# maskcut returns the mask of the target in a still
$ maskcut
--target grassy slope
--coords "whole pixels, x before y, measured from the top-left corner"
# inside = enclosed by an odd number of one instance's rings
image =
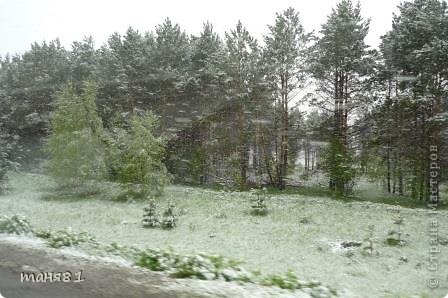
[[[31,174],[13,174],[11,181],[13,189],[11,193],[0,198],[0,214],[20,214],[26,216],[35,227],[41,228],[62,229],[69,227],[76,231],[87,231],[100,241],[106,243],[114,242],[142,247],[161,248],[173,247],[175,251],[188,253],[201,251],[220,254],[245,261],[248,269],[259,269],[266,273],[283,272],[290,268],[305,280],[316,279],[337,288],[346,288],[364,297],[390,297],[394,294],[412,295],[426,293],[430,297],[441,297],[448,292],[448,259],[443,252],[440,256],[440,268],[435,275],[440,278],[441,287],[432,292],[425,287],[425,279],[429,274],[425,266],[429,248],[428,217],[425,209],[403,209],[402,214],[405,220],[403,228],[408,245],[402,248],[386,246],[383,241],[392,225],[390,205],[356,202],[346,203],[329,199],[297,195],[278,195],[268,200],[270,214],[265,217],[256,217],[246,214],[251,205],[246,193],[227,193],[176,186],[168,187],[165,196],[160,199],[159,206],[166,206],[169,199],[174,201],[178,211],[182,209],[178,227],[171,231],[140,228],[140,222],[144,203],[122,203],[96,199],[76,200],[41,200],[44,189],[50,184],[45,177]],[[376,246],[380,256],[365,257],[357,250],[353,256],[331,251],[327,243],[339,239],[362,240],[367,234],[368,224],[375,225]],[[439,234],[447,235],[448,211],[439,211]],[[408,263],[399,262],[402,255],[409,259]],[[304,218],[309,220],[308,224],[299,223]]]

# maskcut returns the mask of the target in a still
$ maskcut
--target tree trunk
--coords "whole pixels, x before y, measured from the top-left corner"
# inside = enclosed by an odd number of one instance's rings
[[[245,119],[244,108],[243,104],[240,104],[238,112],[239,139],[239,153],[240,175],[240,180],[239,182],[241,190],[245,188],[247,183],[247,162],[248,164],[247,155],[247,146],[245,126]]]

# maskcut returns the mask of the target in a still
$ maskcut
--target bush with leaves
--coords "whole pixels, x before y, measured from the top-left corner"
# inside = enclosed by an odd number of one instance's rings
[[[321,282],[315,281],[310,281],[310,282],[299,280],[296,274],[289,270],[286,274],[273,274],[262,278],[261,284],[267,286],[276,286],[283,289],[294,290],[302,289],[306,292],[312,297],[320,298],[329,297],[333,297],[337,296],[337,292],[335,290],[325,286]]]
[[[264,285],[271,286],[273,285],[283,289],[291,289],[289,290],[299,289],[305,287],[311,287],[316,286],[321,284],[318,282],[310,282],[312,283],[304,282],[300,281],[296,275],[296,274],[289,270],[286,274],[282,275],[278,274],[274,274],[266,276],[262,282]]]
[[[47,230],[40,230],[34,231],[27,219],[21,216],[17,215],[10,216],[12,217],[4,216],[0,217],[0,233],[13,234],[19,235],[28,234],[32,234],[37,237],[46,240],[50,246],[55,248],[73,246],[78,245],[81,243],[96,243],[93,237],[84,232],[80,233],[74,233],[70,230],[66,231],[59,230],[61,231],[52,232]]]
[[[29,234],[33,232],[32,228],[28,220],[22,217],[17,215],[10,216],[12,217],[2,216],[0,219],[0,233],[15,234],[19,235],[24,234]]]
[[[97,87],[92,83],[86,83],[80,95],[72,84],[67,84],[57,95],[54,111],[51,115],[51,134],[47,140],[45,148],[49,158],[45,166],[48,173],[59,185],[67,185],[76,186],[81,185],[89,180],[100,180],[104,177],[106,168],[105,157],[105,149],[104,144],[101,140],[102,128],[102,122],[96,111],[95,99]]]
[[[127,194],[133,198],[145,198],[149,195],[153,196],[157,196],[161,194],[165,185],[169,182],[169,175],[162,161],[165,153],[164,141],[163,137],[156,137],[154,134],[157,122],[157,117],[151,112],[144,112],[135,111],[128,119],[124,119],[115,127],[111,131],[111,146],[108,151],[108,163],[113,173],[113,179],[125,186],[127,190]]]
[[[179,255],[171,251],[154,250],[148,249],[138,253],[137,255],[136,264],[154,271],[167,271],[171,276],[179,278],[195,278],[205,280],[211,280],[220,279],[228,281],[246,280],[250,280],[250,274],[238,266],[241,262],[227,259],[221,256],[202,254],[186,256]]]
[[[319,282],[314,281],[308,282],[300,280],[293,272],[288,272],[283,275],[277,274],[264,276],[258,272],[249,272],[240,267],[241,262],[225,258],[218,255],[212,255],[202,254],[186,256],[177,254],[171,251],[155,250],[148,249],[146,250],[137,252],[133,251],[136,265],[144,267],[154,271],[164,271],[177,278],[194,278],[204,280],[215,280],[234,281],[244,283],[255,283],[267,286],[276,286],[283,289],[293,290],[292,291],[301,289],[309,293],[310,297],[337,297],[337,292],[330,288],[324,286]]]
[[[93,237],[84,232],[80,233],[74,233],[70,230],[66,231],[61,230],[56,232],[44,231],[39,231],[35,233],[36,236],[43,239],[47,239],[48,245],[54,248],[67,247],[76,246],[82,243],[96,243]]]

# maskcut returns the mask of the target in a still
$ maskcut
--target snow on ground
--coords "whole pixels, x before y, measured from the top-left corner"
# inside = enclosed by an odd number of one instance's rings
[[[74,231],[91,233],[99,242],[165,249],[171,246],[176,252],[185,253],[207,252],[245,261],[244,267],[251,270],[260,270],[265,273],[282,273],[291,268],[302,280],[318,280],[337,289],[347,289],[362,297],[407,297],[425,295],[429,297],[443,297],[448,291],[448,255],[443,253],[446,246],[441,246],[442,252],[439,257],[439,270],[435,273],[440,280],[439,289],[429,291],[424,282],[429,275],[426,264],[429,254],[429,218],[425,209],[402,209],[401,213],[404,219],[403,236],[407,243],[404,247],[390,247],[384,242],[390,229],[394,228],[392,221],[393,212],[390,205],[362,202],[343,202],[325,198],[318,198],[295,195],[279,195],[268,199],[269,215],[264,217],[255,217],[248,214],[251,203],[247,194],[236,192],[228,193],[181,186],[169,186],[166,193],[159,201],[160,208],[167,206],[169,201],[175,202],[177,211],[181,213],[178,227],[171,231],[141,228],[140,223],[145,202],[122,203],[95,199],[66,200],[60,199],[43,199],[49,183],[45,176],[15,173],[12,177],[13,192],[0,198],[0,213],[5,215],[20,214],[28,218],[34,227],[56,230],[71,227]],[[341,250],[335,251],[330,244],[342,240],[362,241],[367,237],[369,224],[374,226],[374,250],[378,253],[371,256],[364,256],[359,249]],[[440,237],[447,241],[448,211],[440,210],[438,216]]]

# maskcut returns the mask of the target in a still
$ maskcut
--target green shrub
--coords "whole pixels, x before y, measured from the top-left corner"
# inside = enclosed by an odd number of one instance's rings
[[[273,286],[277,286],[283,289],[287,289],[292,290],[301,288],[302,286],[299,281],[297,277],[293,272],[289,271],[284,275],[269,275],[265,278],[263,283],[264,285]]]
[[[136,265],[147,268],[153,271],[162,271],[168,269],[162,265],[161,262],[163,255],[159,254],[157,251],[153,250],[146,250],[145,252],[141,252],[137,257]]]
[[[26,219],[22,217],[17,215],[10,216],[12,217],[2,216],[0,219],[0,233],[15,234],[19,235],[22,234],[28,234],[33,232],[30,223]]]
[[[36,237],[44,239],[49,239],[51,236],[51,232],[47,230],[37,230],[39,231],[35,231],[34,233]]]
[[[49,246],[54,248],[67,247],[76,246],[80,244],[89,242],[91,243],[95,242],[94,238],[90,236],[85,232],[79,233],[74,233],[70,231],[64,231],[59,231],[54,232],[44,231],[40,231],[35,234],[36,236],[47,240]]]
[[[320,298],[324,298],[337,296],[337,292],[335,290],[328,287],[324,286],[319,282],[314,281],[308,282],[303,281],[299,280],[297,276],[293,272],[289,271],[286,274],[282,275],[275,274],[266,276],[262,281],[261,284],[268,286],[276,286],[283,289],[294,290],[302,289],[308,293],[311,297]]]
[[[323,286],[320,282],[307,282],[299,280],[293,272],[288,272],[284,275],[272,275],[264,276],[259,272],[248,272],[238,266],[242,263],[240,262],[215,255],[200,254],[191,256],[183,256],[176,254],[171,251],[165,251],[149,249],[136,253],[135,264],[149,269],[155,271],[164,271],[169,273],[171,277],[182,278],[193,278],[205,280],[216,280],[235,281],[245,283],[252,283],[261,284],[267,286],[275,286],[292,291],[302,289],[308,293],[312,297],[318,298],[333,297],[337,296],[336,290]]]
[[[250,274],[237,266],[239,262],[231,260],[218,256],[202,254],[190,256],[181,256],[170,251],[150,250],[146,250],[139,253],[136,260],[136,264],[154,271],[167,271],[172,277],[181,278],[194,278],[206,280],[222,279],[228,281],[251,281]]]
[[[128,260],[135,262],[138,260],[138,257],[141,252],[142,251],[132,246],[126,246],[118,245],[118,244],[114,242],[109,245],[104,247],[104,249],[107,253],[122,257]]]

